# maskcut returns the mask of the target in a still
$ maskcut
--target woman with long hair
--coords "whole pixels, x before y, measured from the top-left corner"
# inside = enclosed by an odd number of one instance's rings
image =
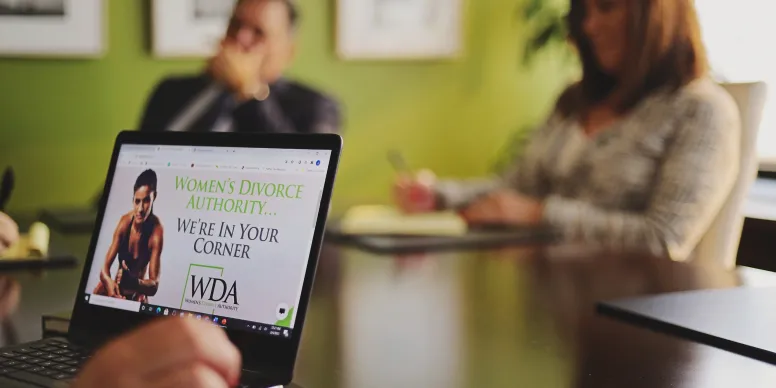
[[[498,179],[420,183],[415,179],[400,178],[396,186],[399,205],[407,211],[420,211],[435,208],[457,208],[472,224],[547,224],[557,229],[566,239],[620,248],[635,249],[680,260],[688,258],[729,196],[739,171],[740,120],[736,105],[724,89],[708,77],[707,63],[693,0],[572,0],[568,21],[570,37],[581,59],[583,74],[580,81],[570,86],[561,96],[548,120],[535,134],[511,171]]]

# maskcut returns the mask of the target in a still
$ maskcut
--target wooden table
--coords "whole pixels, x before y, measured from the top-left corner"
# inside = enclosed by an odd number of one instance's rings
[[[325,245],[306,324],[296,372],[297,382],[304,387],[346,387],[361,388],[402,387],[650,387],[776,387],[776,367],[717,349],[645,330],[599,316],[594,311],[595,300],[694,289],[776,285],[776,275],[745,269],[734,272],[630,255],[605,253],[582,247],[563,246],[446,253],[399,257],[374,255],[354,249]],[[21,286],[20,308],[11,318],[21,342],[40,338],[40,314],[71,309],[81,271],[77,268],[36,274],[24,273],[6,274]],[[54,237],[82,258],[86,252],[89,236]]]

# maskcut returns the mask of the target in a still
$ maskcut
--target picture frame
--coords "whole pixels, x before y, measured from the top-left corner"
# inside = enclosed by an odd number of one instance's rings
[[[0,56],[21,57],[96,58],[103,56],[107,48],[107,27],[105,21],[106,5],[103,0],[0,0]]]
[[[338,57],[344,60],[441,60],[458,58],[464,51],[464,28],[465,0],[336,0],[336,49]]]
[[[236,0],[153,0],[152,7],[152,49],[154,57],[163,58],[202,58],[211,56],[215,53],[228,25],[231,14]]]

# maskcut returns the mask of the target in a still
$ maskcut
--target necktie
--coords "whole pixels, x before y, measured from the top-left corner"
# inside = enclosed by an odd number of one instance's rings
[[[232,116],[234,108],[234,100],[228,93],[224,92],[219,94],[218,96],[208,108],[189,128],[189,132],[209,132],[214,131],[220,128],[231,126]]]

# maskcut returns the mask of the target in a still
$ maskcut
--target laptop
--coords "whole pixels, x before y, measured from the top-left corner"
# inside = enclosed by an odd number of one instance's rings
[[[0,387],[68,387],[81,366],[101,344],[152,319],[197,319],[222,327],[243,356],[243,387],[269,387],[290,384],[320,250],[342,143],[338,135],[268,135],[225,133],[155,133],[123,132],[117,137],[92,237],[66,338],[56,338],[0,349]],[[107,281],[101,272],[110,274]]]

